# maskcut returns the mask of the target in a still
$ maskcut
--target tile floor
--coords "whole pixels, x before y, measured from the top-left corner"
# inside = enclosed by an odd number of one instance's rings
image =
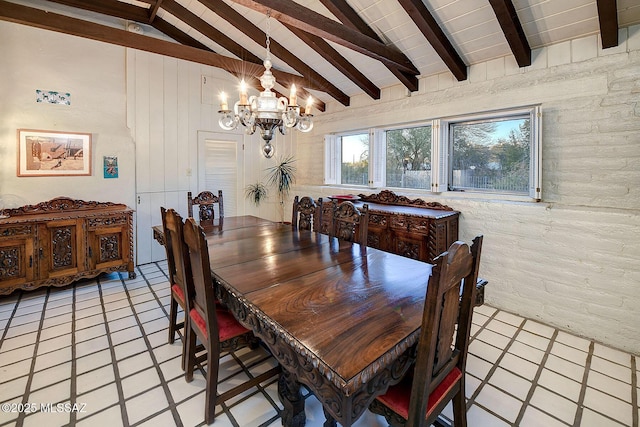
[[[137,279],[129,280],[118,274],[105,275],[64,288],[19,292],[0,298],[0,426],[180,426],[203,426],[204,380],[200,373],[190,385],[184,381],[180,367],[181,346],[178,341],[173,345],[167,344],[167,316],[170,296],[164,262],[139,266]],[[587,427],[620,426],[638,427],[638,382],[640,358],[485,305],[476,309],[467,373],[468,425],[477,427],[524,426],[583,426]],[[219,407],[215,426],[260,427],[281,425],[276,383],[272,379]],[[267,352],[240,351],[225,356],[221,363],[220,390],[248,375],[256,375],[276,364]],[[306,396],[307,427],[321,427],[324,420],[320,403],[311,395]],[[382,418],[367,412],[357,423],[356,427],[381,427],[387,425]]]

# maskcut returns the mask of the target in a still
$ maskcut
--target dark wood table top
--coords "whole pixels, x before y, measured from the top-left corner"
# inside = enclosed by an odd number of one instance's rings
[[[309,231],[294,231],[291,226],[246,219],[238,221],[256,222],[253,226],[228,229],[225,217],[225,229],[220,233],[208,233],[207,239],[212,271],[227,297],[227,303],[242,323],[252,328],[272,350],[283,367],[296,374],[298,380],[311,388],[322,401],[347,401],[363,393],[365,383],[389,370],[396,359],[417,341],[417,331],[420,325],[427,283],[432,268],[429,264],[371,248],[362,249],[360,245],[342,241]],[[361,405],[357,409],[333,411],[332,415],[343,425],[349,425],[368,407]],[[295,352],[295,358],[282,356],[282,345]],[[368,401],[386,390],[367,390]],[[309,370],[313,370],[311,381],[307,376]],[[352,402],[343,405],[354,406]]]

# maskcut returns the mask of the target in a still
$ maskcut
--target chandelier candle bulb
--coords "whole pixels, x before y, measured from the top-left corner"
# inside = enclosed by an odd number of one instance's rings
[[[289,105],[294,107],[297,106],[297,100],[296,87],[293,83],[290,90]]]
[[[312,111],[313,98],[310,95],[307,100],[304,112],[304,114],[309,115],[311,115]]]
[[[243,105],[247,105],[247,85],[244,79],[240,82],[240,104]]]
[[[220,107],[221,111],[227,111],[228,109],[228,105],[227,96],[225,92],[221,92],[219,97],[220,99]]]

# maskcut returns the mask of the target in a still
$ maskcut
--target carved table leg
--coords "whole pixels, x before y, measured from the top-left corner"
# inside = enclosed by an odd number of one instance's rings
[[[294,375],[283,369],[280,374],[278,385],[278,391],[280,399],[284,407],[282,418],[282,425],[286,427],[304,427],[306,420],[306,416],[304,410],[304,400],[300,392],[300,385],[297,381]]]
[[[330,413],[323,407],[323,409],[325,417],[325,422],[322,427],[337,427],[337,423],[336,421]]]

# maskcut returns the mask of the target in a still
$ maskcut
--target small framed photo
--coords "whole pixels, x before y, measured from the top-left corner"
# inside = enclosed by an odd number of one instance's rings
[[[118,178],[118,161],[117,156],[103,156],[103,161],[104,179],[112,178]]]
[[[17,175],[21,177],[44,176],[91,176],[91,134],[85,133],[50,131],[40,130],[18,129],[18,156]]]

